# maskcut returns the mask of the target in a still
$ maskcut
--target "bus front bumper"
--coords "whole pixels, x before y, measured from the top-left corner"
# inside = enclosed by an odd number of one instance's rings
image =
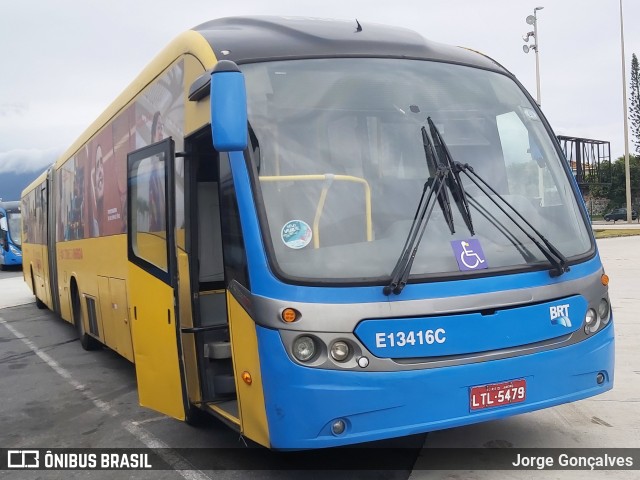
[[[257,326],[262,378],[271,448],[279,449],[306,449],[330,447],[403,436],[476,423],[533,411],[594,396],[612,388],[614,373],[614,329],[612,324],[582,342],[562,348],[511,358],[450,367],[390,372],[343,371],[304,367],[291,361],[277,331]],[[495,384],[517,379],[526,379],[526,398],[523,402],[471,411],[470,390],[473,386]],[[343,433],[335,435],[330,428],[337,420],[341,420],[347,425]],[[604,381],[599,384],[596,377],[603,373]]]
[[[17,255],[13,253],[9,252],[5,252],[5,253],[3,257],[2,264],[6,266],[15,266],[22,265],[22,255]]]

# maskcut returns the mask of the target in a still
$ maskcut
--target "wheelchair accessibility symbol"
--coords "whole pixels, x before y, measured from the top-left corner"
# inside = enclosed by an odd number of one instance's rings
[[[467,240],[462,240],[452,241],[451,244],[460,270],[463,271],[483,269],[489,268],[479,240],[475,239],[469,239]]]

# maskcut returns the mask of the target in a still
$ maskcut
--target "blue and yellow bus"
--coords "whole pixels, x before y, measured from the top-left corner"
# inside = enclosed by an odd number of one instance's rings
[[[206,411],[261,445],[278,449],[304,449],[345,445],[471,424],[546,408],[600,394],[612,388],[614,375],[614,331],[606,277],[580,195],[551,128],[536,103],[512,74],[494,60],[475,51],[433,43],[408,30],[371,24],[299,18],[242,17],[214,20],[195,27],[170,44],[59,159],[23,192],[25,278],[40,302],[75,324],[85,349],[107,346],[135,363],[140,404],[191,423]]]
[[[21,225],[21,214],[19,201],[4,202],[0,201],[0,269],[3,270],[8,267],[18,267],[22,265],[22,261],[21,234],[22,230]]]

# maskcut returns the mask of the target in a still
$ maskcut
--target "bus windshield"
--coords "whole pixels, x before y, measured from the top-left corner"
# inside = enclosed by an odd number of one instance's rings
[[[16,246],[21,246],[21,212],[8,212],[8,228],[11,240]]]
[[[390,277],[409,232],[425,184],[431,175],[421,132],[431,118],[455,162],[469,165],[481,176],[568,259],[591,252],[593,245],[565,168],[537,111],[517,84],[506,75],[467,66],[418,60],[361,58],[334,58],[265,62],[241,66],[246,77],[252,158],[257,170],[257,195],[261,197],[261,222],[272,266],[286,279],[327,283],[382,283]],[[476,232],[472,235],[458,209],[452,207],[453,235],[442,208],[434,209],[411,269],[411,278],[437,278],[470,273],[455,258],[459,256],[454,243],[471,245],[483,251],[484,271],[549,268],[549,262],[541,250],[468,177],[461,178]]]

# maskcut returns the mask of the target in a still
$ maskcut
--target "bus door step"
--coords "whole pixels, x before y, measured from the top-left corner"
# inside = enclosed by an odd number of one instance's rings
[[[219,341],[215,342],[204,343],[204,355],[208,358],[214,360],[228,359],[231,358],[231,345],[230,341]]]

